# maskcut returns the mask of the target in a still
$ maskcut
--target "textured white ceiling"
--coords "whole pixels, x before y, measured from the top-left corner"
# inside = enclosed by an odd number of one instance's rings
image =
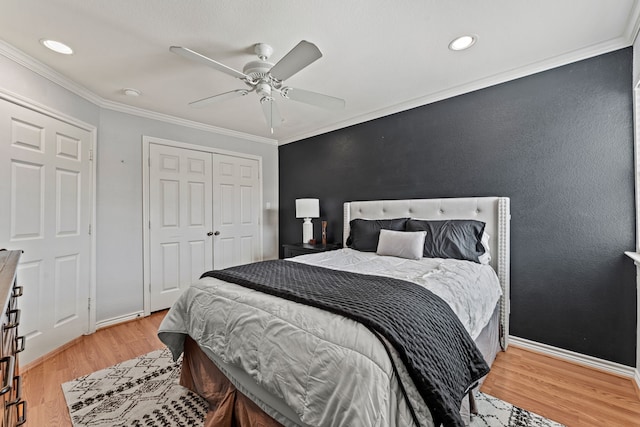
[[[636,35],[640,12],[638,0],[456,0],[407,0],[403,1],[375,0],[108,0],[0,0],[0,39],[84,88],[110,108],[154,112],[257,137],[288,142],[332,130],[631,45]],[[180,44],[241,71],[247,61],[254,60],[253,45],[259,42],[268,43],[275,49],[270,61],[276,62],[303,38],[316,44],[325,56],[286,81],[289,86],[344,98],[347,106],[343,111],[329,111],[278,97],[277,101],[285,123],[271,136],[255,93],[200,109],[189,108],[188,102],[246,86],[239,80],[169,52],[169,46]],[[69,57],[50,52],[38,42],[45,37],[68,43],[76,52]],[[477,34],[478,42],[468,51],[454,52],[448,49],[449,42],[458,35]],[[137,88],[143,95],[137,98],[124,96],[122,88]]]

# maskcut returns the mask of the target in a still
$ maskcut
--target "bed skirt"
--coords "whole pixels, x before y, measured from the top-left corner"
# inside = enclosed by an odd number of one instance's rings
[[[185,341],[180,384],[201,396],[209,403],[209,409],[205,418],[204,427],[283,427],[280,423],[274,420],[252,401],[241,393],[227,378],[199,347],[191,337],[187,337]]]

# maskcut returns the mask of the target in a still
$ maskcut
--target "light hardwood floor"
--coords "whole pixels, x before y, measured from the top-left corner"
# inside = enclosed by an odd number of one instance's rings
[[[511,345],[506,352],[499,354],[481,390],[525,409],[532,411],[569,426],[611,427],[616,426],[640,426],[640,395],[632,379],[621,377],[522,349]]]
[[[485,383],[482,390],[487,393],[570,426],[640,426],[640,396],[632,380],[590,369],[518,348],[511,345],[507,352],[499,354]],[[99,330],[94,334],[82,337],[72,345],[24,372],[24,394],[28,402],[28,421],[26,425],[30,427],[44,427],[71,426],[67,408],[60,385],[64,382],[163,347],[156,335],[157,329],[166,312],[157,312],[148,317]]]
[[[62,383],[112,365],[164,347],[157,337],[156,332],[166,312],[156,312],[150,316],[99,330],[94,334],[81,337],[62,351],[23,372],[23,392],[27,402],[27,427],[71,427],[69,414],[61,387]]]

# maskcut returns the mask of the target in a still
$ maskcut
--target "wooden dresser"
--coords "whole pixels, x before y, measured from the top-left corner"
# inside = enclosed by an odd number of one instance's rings
[[[17,307],[17,299],[23,294],[23,288],[17,285],[16,271],[22,251],[12,251],[0,250],[0,303],[3,303],[0,322],[2,326],[2,345],[0,351],[0,399],[4,413],[0,421],[0,426],[5,427],[19,426],[26,422],[27,404],[22,398],[22,382],[19,373],[18,355],[25,349],[25,337],[19,335],[20,311]]]

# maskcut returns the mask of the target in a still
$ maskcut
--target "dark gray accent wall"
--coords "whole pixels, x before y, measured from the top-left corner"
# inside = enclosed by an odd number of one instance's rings
[[[280,244],[301,241],[301,220],[295,219],[295,198],[319,197],[322,217],[328,221],[329,241],[342,242],[342,202],[353,200],[488,196],[511,197],[511,335],[631,366],[635,366],[636,320],[636,293],[635,268],[622,252],[635,249],[635,231],[631,47],[607,54],[279,147]],[[315,236],[320,239],[319,220],[315,220]]]

